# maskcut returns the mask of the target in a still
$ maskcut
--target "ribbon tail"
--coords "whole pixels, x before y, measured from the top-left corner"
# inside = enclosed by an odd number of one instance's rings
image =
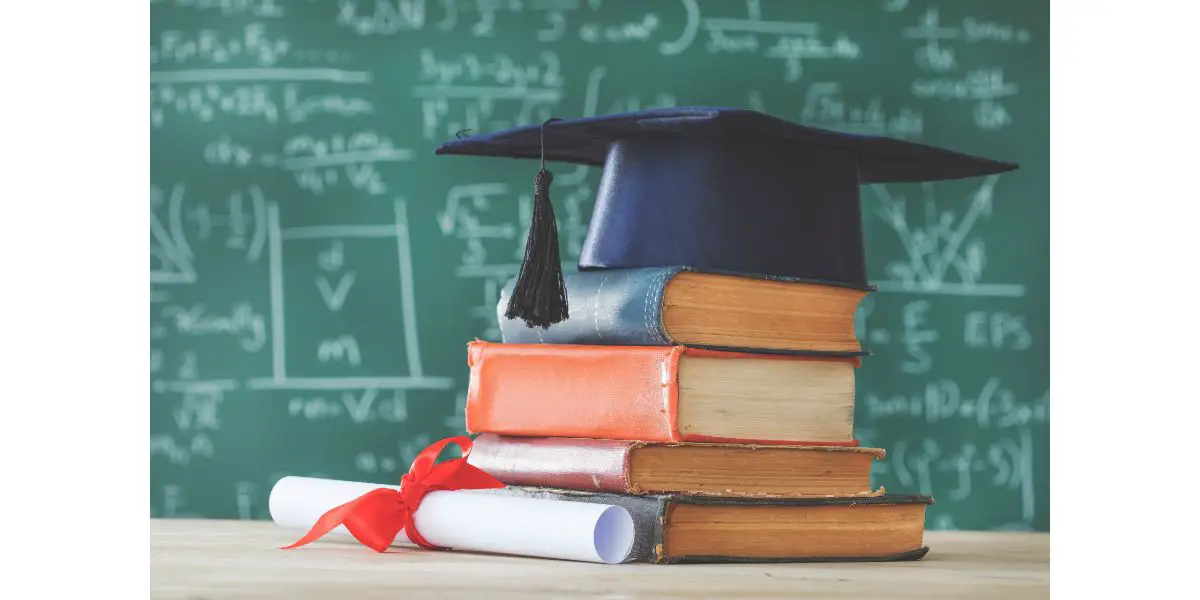
[[[357,501],[355,500],[336,507],[324,513],[303,537],[289,545],[283,547],[280,549],[291,549],[302,546],[315,541],[334,529],[344,521],[345,517],[353,508]]]
[[[381,487],[344,504],[338,506],[324,513],[303,537],[282,549],[291,549],[308,544],[322,537],[340,525],[345,525],[347,529],[360,543],[382,553],[389,547],[407,519],[407,511],[397,500],[398,494],[393,490]]]

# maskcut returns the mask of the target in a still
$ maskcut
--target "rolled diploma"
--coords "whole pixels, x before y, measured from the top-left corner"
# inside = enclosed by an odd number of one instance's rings
[[[634,539],[634,523],[628,511],[622,506],[503,496],[469,490],[429,492],[425,495],[413,517],[418,531],[433,545],[451,549],[592,562],[621,563],[629,556]],[[269,499],[270,514],[277,525],[303,533],[312,527],[325,512],[374,489],[383,487],[398,490],[400,486],[293,476],[280,478],[272,489]],[[340,525],[328,534],[354,539],[345,527]],[[402,531],[392,546],[413,545]]]

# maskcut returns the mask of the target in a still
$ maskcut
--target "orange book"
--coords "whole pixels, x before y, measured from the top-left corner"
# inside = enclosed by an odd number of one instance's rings
[[[745,353],[695,349],[683,346],[609,346],[493,343],[473,340],[468,346],[470,378],[466,408],[466,429],[471,433],[629,440],[652,442],[726,442],[805,445],[857,445],[853,432],[855,370],[860,364],[860,357],[826,357]]]

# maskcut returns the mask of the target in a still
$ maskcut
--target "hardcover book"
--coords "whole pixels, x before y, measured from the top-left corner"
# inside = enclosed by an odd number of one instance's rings
[[[468,344],[470,375],[465,411],[467,432],[529,436],[567,437],[666,442],[732,442],[795,445],[824,444],[857,445],[853,437],[856,357],[826,357],[750,354],[697,349],[680,346],[599,346],[490,343],[476,340]]]
[[[468,462],[509,485],[544,487],[638,495],[676,493],[697,496],[742,497],[814,497],[882,495],[883,488],[871,489],[871,465],[885,456],[883,449],[837,446],[767,446],[736,444],[670,443],[570,438],[504,436],[486,433],[476,437]]]
[[[502,341],[509,343],[581,344],[586,345],[679,345],[726,350],[843,355],[864,354],[854,332],[854,313],[867,291],[861,288],[821,284],[775,277],[699,272],[682,267],[666,267],[573,272],[563,276],[571,317],[544,329],[527,327],[521,319],[504,317],[516,280],[510,280],[501,293],[497,309]]]
[[[866,498],[770,499],[719,498],[677,495],[638,496],[518,486],[480,492],[624,506],[633,517],[635,529],[634,545],[627,562],[674,563],[721,562],[833,562],[921,560],[930,550],[924,542],[925,512],[934,499],[923,495],[886,495]]]

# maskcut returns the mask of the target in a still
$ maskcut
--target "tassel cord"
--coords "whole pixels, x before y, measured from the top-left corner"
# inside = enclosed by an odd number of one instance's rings
[[[508,319],[521,318],[528,327],[546,328],[568,318],[568,305],[560,258],[557,225],[549,191],[553,178],[552,173],[545,169],[545,124],[558,119],[551,119],[542,125],[542,147],[541,166],[535,178],[533,207],[524,256],[505,314]]]

